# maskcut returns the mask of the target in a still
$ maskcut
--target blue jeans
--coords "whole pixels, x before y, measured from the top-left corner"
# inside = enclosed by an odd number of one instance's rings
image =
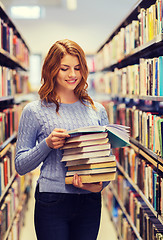
[[[36,203],[35,201],[35,227],[37,238],[39,240],[96,240],[98,233],[100,223],[101,211],[101,193],[79,194],[52,193],[44,192],[40,193],[37,186],[35,194]]]

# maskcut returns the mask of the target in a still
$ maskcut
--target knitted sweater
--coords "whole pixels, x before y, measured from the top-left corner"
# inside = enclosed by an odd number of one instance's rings
[[[55,128],[60,128],[70,130],[85,126],[100,125],[104,125],[108,124],[108,119],[107,114],[104,107],[99,103],[95,102],[96,110],[92,109],[89,103],[89,107],[84,105],[79,101],[72,104],[60,104],[59,114],[56,113],[56,105],[53,103],[45,104],[47,103],[42,104],[40,100],[38,100],[27,104],[23,110],[20,120],[19,125],[18,136],[16,148],[16,152],[15,163],[16,170],[21,176],[35,169],[41,164],[40,175],[38,180],[40,192],[49,192],[72,193],[89,193],[89,191],[84,190],[77,188],[72,185],[65,185],[65,176],[67,169],[64,162],[60,162],[62,158],[63,151],[59,149],[52,149],[47,145],[45,140],[49,135]],[[109,182],[105,182],[102,186],[106,186]]]

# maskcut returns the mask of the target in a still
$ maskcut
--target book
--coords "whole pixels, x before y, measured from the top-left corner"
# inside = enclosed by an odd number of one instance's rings
[[[109,148],[108,150],[104,150],[91,152],[82,153],[76,154],[66,155],[62,157],[61,162],[67,161],[71,161],[79,159],[84,159],[94,157],[109,156],[111,151]]]
[[[91,183],[100,182],[111,181],[115,179],[116,173],[117,172],[109,172],[111,173],[106,173],[90,174],[82,175],[80,176],[82,181],[82,183]],[[73,176],[66,176],[65,179],[65,183],[68,184],[72,184],[73,178]]]
[[[93,140],[84,141],[70,142],[72,143],[66,142],[66,143],[62,148],[63,150],[73,148],[83,147],[95,145],[100,144],[104,144],[108,143],[109,139],[108,140],[107,135],[106,133],[106,138],[101,138]]]
[[[68,167],[68,171],[81,170],[94,169],[98,168],[96,169],[111,167],[116,167],[116,162],[114,161],[111,162],[101,163],[83,164],[81,165],[70,166]]]
[[[76,137],[75,134],[71,134],[70,133],[71,137],[66,139],[66,144],[69,143],[79,142],[84,141],[95,140],[104,139],[102,138],[107,138],[108,134],[105,132],[97,132],[99,133],[86,134],[82,135],[78,133]]]
[[[110,124],[106,126],[93,126],[83,127],[69,131],[68,132],[69,136],[70,134],[70,138],[74,136],[85,136],[86,134],[95,133],[105,133],[105,131],[108,135],[109,141],[111,143],[111,147],[113,148],[117,148],[121,147],[128,146],[130,145],[129,138],[129,129],[131,129],[127,126],[116,124]]]
[[[73,176],[74,174],[83,175],[90,174],[94,174],[105,173],[116,172],[116,167],[107,167],[105,168],[100,168],[90,169],[86,169],[82,170],[82,169],[70,171],[67,171],[66,176]]]
[[[63,155],[64,156],[72,154],[76,154],[89,152],[98,151],[111,149],[111,147],[110,143],[106,143],[108,144],[101,144],[92,146],[80,147],[68,149],[65,149]]]
[[[160,151],[161,157],[163,157],[163,119],[159,119],[157,123],[158,125],[157,124],[158,128],[159,138],[160,145],[160,149],[161,153]]]
[[[66,167],[71,166],[73,166],[87,164],[100,163],[111,162],[115,161],[115,155],[109,155],[111,156],[102,157],[88,158],[76,160],[71,161],[67,161],[66,166]]]
[[[63,146],[62,150],[64,150],[63,155],[61,162],[66,162],[65,167],[67,167],[67,173],[66,171],[65,182],[67,184],[72,184],[73,175],[77,173],[82,179],[83,183],[88,183],[102,181],[110,181],[115,179],[115,175],[116,169],[116,165],[115,156],[111,156],[111,144],[109,141],[108,133],[105,126],[90,126],[88,127],[84,127],[73,130],[68,132],[70,137],[66,139],[65,145]],[[128,129],[124,126],[117,125],[117,129],[124,132],[123,136],[128,135]],[[92,177],[93,175],[98,177]],[[83,175],[85,176],[83,179]]]

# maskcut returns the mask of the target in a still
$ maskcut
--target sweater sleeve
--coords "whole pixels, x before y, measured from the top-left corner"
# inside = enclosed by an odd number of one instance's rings
[[[109,123],[108,116],[106,111],[104,107],[105,106],[101,106],[100,117],[100,125],[103,126],[110,124]]]
[[[15,166],[17,172],[21,175],[23,175],[33,170],[37,167],[38,167],[41,162],[44,161],[52,149],[47,146],[45,139],[44,139],[39,143],[37,143],[37,134],[39,126],[39,124],[34,114],[30,108],[28,104],[24,109],[21,116],[19,124],[18,135],[16,147]]]

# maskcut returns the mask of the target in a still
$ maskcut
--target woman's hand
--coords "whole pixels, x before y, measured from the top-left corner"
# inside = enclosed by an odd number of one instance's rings
[[[46,142],[49,147],[53,149],[57,149],[63,147],[64,143],[65,143],[65,139],[66,137],[70,137],[70,136],[65,129],[59,129],[55,128],[50,135],[46,138]]]
[[[82,181],[80,177],[80,175],[79,177],[76,173],[73,178],[73,184],[74,186],[82,189],[87,190],[91,192],[99,192],[101,191],[103,186],[102,182],[96,183],[82,183]]]

